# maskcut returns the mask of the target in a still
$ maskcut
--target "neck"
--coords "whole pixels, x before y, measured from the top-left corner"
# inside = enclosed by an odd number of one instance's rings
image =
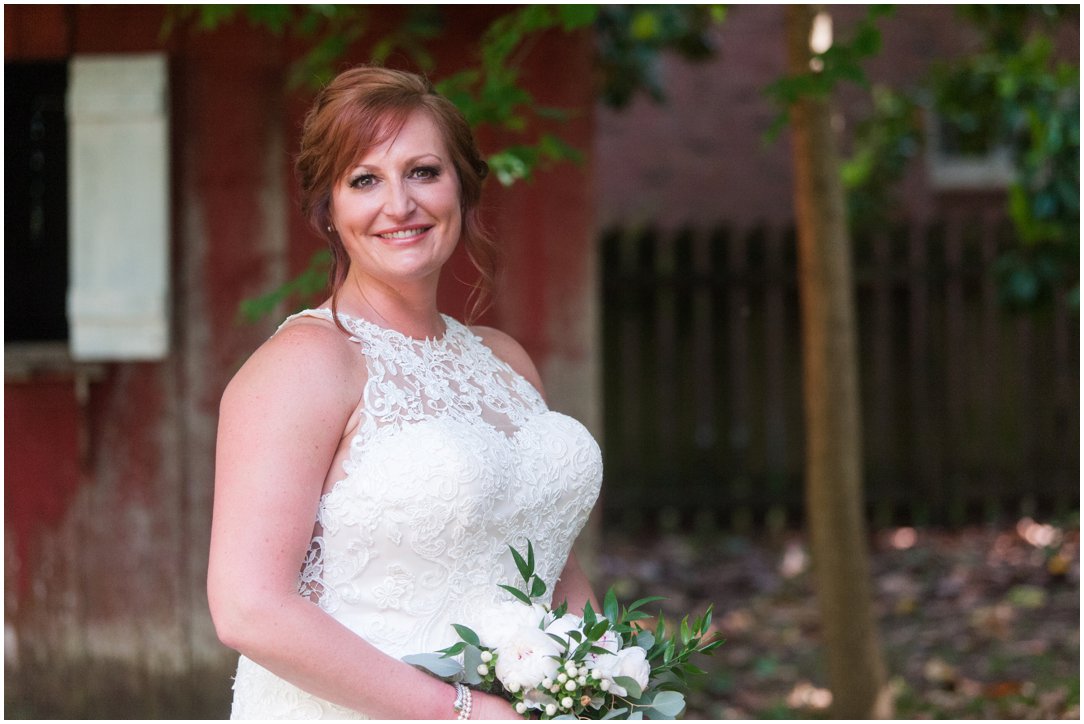
[[[437,307],[437,289],[436,280],[422,280],[394,286],[369,278],[350,277],[339,291],[337,301],[338,310],[347,314],[364,318],[386,328],[394,329],[408,336],[416,338],[433,338],[443,336],[445,325]]]

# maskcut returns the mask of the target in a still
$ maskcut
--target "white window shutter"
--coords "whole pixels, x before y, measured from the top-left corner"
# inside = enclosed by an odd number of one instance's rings
[[[159,360],[169,353],[169,170],[168,75],[165,54],[77,56],[71,61],[68,100],[70,210],[69,233],[70,255],[68,306],[71,354],[76,360]]]

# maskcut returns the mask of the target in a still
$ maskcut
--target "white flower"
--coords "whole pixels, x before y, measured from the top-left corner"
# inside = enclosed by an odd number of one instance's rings
[[[620,639],[617,633],[610,628],[592,645],[606,650],[611,654],[617,654],[620,648]],[[584,662],[585,666],[590,669],[596,665],[598,658],[603,655],[589,652],[585,657]]]
[[[517,713],[522,715],[526,713],[528,707],[524,702],[520,701],[515,704],[515,709]]]
[[[642,647],[632,646],[621,650],[616,654],[609,654],[599,655],[594,668],[601,672],[603,690],[607,690],[619,696],[623,696],[628,693],[625,688],[614,682],[615,677],[627,676],[635,680],[641,689],[647,686],[651,670],[650,665],[646,658],[646,652]]]
[[[547,614],[546,608],[538,604],[527,605],[519,601],[504,601],[489,607],[479,614],[470,627],[477,633],[483,645],[497,650],[499,655],[502,646],[523,626],[538,629],[538,625]]]
[[[491,652],[487,650],[483,650],[480,655],[481,660],[485,663],[490,663],[494,657]]]
[[[545,711],[547,715],[552,717],[556,714],[557,708],[555,704],[546,704]]]
[[[489,671],[489,667],[485,664],[479,664],[477,667],[477,673],[483,677],[488,675]]]
[[[569,679],[565,684],[565,689],[570,692],[575,690],[577,685],[575,680]]]
[[[517,684],[524,689],[537,688],[545,678],[552,678],[557,674],[558,662],[552,657],[559,654],[558,645],[537,627],[521,626],[509,635],[497,650],[496,676],[507,689]]]
[[[566,709],[570,709],[573,704],[573,700],[569,697],[565,696],[561,701],[561,706]]]
[[[577,616],[565,613],[565,615],[550,622],[545,628],[546,632],[564,639],[569,648],[574,648],[578,643],[572,640],[569,634],[573,631],[578,631],[582,634],[583,623],[583,619]],[[568,666],[574,666],[574,662],[569,662]]]

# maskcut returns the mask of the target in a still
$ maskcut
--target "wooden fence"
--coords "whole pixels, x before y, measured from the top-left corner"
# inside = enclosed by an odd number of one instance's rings
[[[1061,514],[1079,509],[1079,316],[1061,294],[1053,307],[1020,315],[1003,309],[992,269],[1000,250],[1013,243],[1010,226],[1002,219],[956,218],[929,224],[915,224],[854,242],[867,507],[872,524],[961,524],[1020,514]],[[719,229],[670,233],[609,231],[601,240],[606,466],[605,512],[615,522],[720,525],[742,528],[801,524],[803,447],[799,314],[793,229]]]

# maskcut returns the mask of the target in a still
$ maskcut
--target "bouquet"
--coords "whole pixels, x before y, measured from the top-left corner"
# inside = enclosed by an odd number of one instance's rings
[[[686,676],[705,673],[688,660],[694,654],[709,654],[723,642],[708,635],[712,614],[710,605],[704,615],[690,622],[686,615],[675,634],[669,635],[661,614],[653,632],[636,623],[650,617],[641,607],[662,598],[657,596],[643,598],[626,607],[620,607],[612,587],[605,595],[602,612],[594,611],[589,601],[580,615],[569,612],[566,602],[552,609],[533,601],[546,593],[546,583],[534,573],[534,547],[528,542],[526,556],[509,547],[526,588],[500,585],[516,599],[505,602],[475,630],[459,624],[453,624],[460,641],[438,652],[406,656],[403,660],[451,683],[459,683],[502,696],[522,715],[535,715],[543,719],[674,719],[685,710]]]

